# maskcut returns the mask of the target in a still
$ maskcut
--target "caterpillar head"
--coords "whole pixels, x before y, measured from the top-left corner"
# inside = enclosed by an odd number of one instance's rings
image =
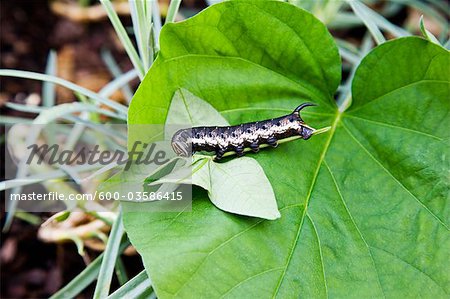
[[[304,125],[302,125],[301,132],[301,137],[305,140],[309,139],[311,137],[315,130],[312,128],[308,126]]]
[[[185,157],[189,157],[191,155],[192,151],[192,133],[190,129],[182,129],[178,131],[173,135],[171,145],[175,153],[179,156]]]
[[[305,140],[309,139],[311,137],[315,130],[304,123],[304,122],[300,115],[300,111],[306,107],[311,106],[317,106],[316,104],[312,103],[303,103],[296,108],[293,113],[298,119],[301,123],[301,128],[300,133],[301,137]]]

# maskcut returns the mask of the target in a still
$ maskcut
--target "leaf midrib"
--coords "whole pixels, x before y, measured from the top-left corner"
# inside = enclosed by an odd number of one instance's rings
[[[335,118],[331,127],[330,134],[326,142],[323,150],[319,159],[318,164],[316,168],[310,188],[308,191],[307,197],[305,203],[305,207],[302,214],[300,223],[291,249],[286,263],[284,267],[284,271],[281,275],[274,293],[272,297],[274,299],[277,295],[283,280],[286,274],[289,265],[298,242],[303,225],[304,219],[307,212],[309,201],[311,197],[315,184],[316,184],[320,168],[323,162],[336,130],[338,124],[340,120],[343,113],[337,110]]]

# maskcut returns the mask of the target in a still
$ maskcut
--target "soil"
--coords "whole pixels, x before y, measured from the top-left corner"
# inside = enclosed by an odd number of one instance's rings
[[[58,75],[93,90],[99,90],[111,77],[100,55],[102,49],[109,49],[123,71],[131,70],[132,66],[116,37],[111,25],[107,19],[89,23],[76,23],[53,14],[49,6],[50,1],[35,0],[19,1],[0,1],[0,25],[1,43],[0,68],[25,70],[44,73],[49,51],[53,49],[58,53]],[[66,284],[86,267],[85,261],[77,252],[76,246],[72,243],[60,244],[48,244],[37,239],[38,226],[16,219],[8,232],[1,233],[0,268],[1,281],[0,298],[39,298],[48,297]],[[38,81],[0,77],[0,114],[5,115],[32,118],[33,114],[14,111],[3,106],[4,101],[23,103],[30,94],[41,94],[42,84]],[[123,257],[130,278],[143,269],[140,257],[136,255]],[[57,102],[72,102],[75,98],[70,91],[59,88],[57,92]],[[86,289],[78,298],[91,298],[95,285]],[[99,253],[87,249],[88,259],[93,260]],[[5,220],[4,206],[1,207],[1,227]],[[132,25],[129,18],[122,18],[126,26]],[[2,142],[0,160],[4,157],[4,143]],[[46,214],[37,214],[44,220],[52,215]],[[112,288],[118,288],[118,282],[114,279]],[[4,180],[4,172],[0,179]]]

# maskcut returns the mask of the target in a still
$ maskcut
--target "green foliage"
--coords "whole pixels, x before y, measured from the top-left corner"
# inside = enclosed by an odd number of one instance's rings
[[[171,138],[180,125],[186,127],[193,126],[228,126],[229,124],[223,116],[208,103],[197,97],[184,88],[176,91],[172,99],[165,124],[165,134],[167,138]]]
[[[96,280],[99,274],[102,263],[105,253],[102,253],[94,260],[82,271],[65,286],[49,298],[54,299],[74,298],[87,287]],[[124,241],[120,243],[119,252],[121,253],[130,245],[128,241]]]
[[[299,102],[312,101],[321,105],[305,115],[305,120],[315,127],[332,126],[330,132],[313,138],[307,142],[293,142],[281,145],[277,150],[252,155],[262,167],[274,189],[281,215],[277,221],[267,221],[224,213],[210,204],[204,191],[195,188],[192,213],[124,213],[124,223],[131,241],[140,253],[158,296],[162,298],[194,296],[199,293],[206,297],[349,297],[447,297],[449,292],[450,208],[448,198],[448,152],[450,54],[444,49],[423,39],[412,37],[395,40],[379,46],[362,61],[354,77],[352,88],[353,101],[347,112],[339,112],[332,98],[340,79],[340,60],[334,42],[324,26],[309,13],[279,2],[227,2],[208,9],[186,22],[165,26],[162,32],[160,55],[130,104],[129,124],[164,123],[172,96],[181,87],[210,103],[232,124],[276,116],[283,112],[290,112]]]
[[[149,298],[152,292],[151,283],[147,275],[144,270],[141,272],[109,296],[106,298],[110,299],[131,298]]]

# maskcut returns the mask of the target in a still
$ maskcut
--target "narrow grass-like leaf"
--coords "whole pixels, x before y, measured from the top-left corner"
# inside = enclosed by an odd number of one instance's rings
[[[43,106],[47,107],[51,107],[55,105],[56,94],[55,93],[55,84],[48,81],[44,81],[42,88],[42,98]],[[56,53],[53,49],[49,52],[45,73],[48,75],[55,76],[56,74],[57,66]]]
[[[101,51],[101,56],[105,64],[112,75],[116,78],[121,76],[122,75],[122,71],[109,50],[105,49]],[[122,91],[126,98],[129,104],[133,95],[133,93],[129,85],[126,85],[122,87]]]
[[[386,17],[396,15],[404,5],[398,2],[387,2],[385,6],[378,12],[375,11],[363,4],[363,8],[369,15],[373,17],[374,22],[382,29],[387,31],[398,37],[410,36],[411,33],[396,25],[387,20]],[[355,14],[343,11],[337,14],[333,20],[329,25],[329,27],[334,29],[345,28],[358,25],[363,24],[362,20],[357,16]],[[409,3],[405,3],[406,5]]]
[[[65,87],[71,90],[79,93],[91,98],[97,102],[104,104],[112,108],[125,115],[127,115],[128,109],[123,105],[109,99],[101,97],[96,93],[83,87],[77,85],[69,81],[62,79],[58,77],[33,72],[25,71],[4,69],[0,69],[0,76],[7,76],[23,78],[51,82]]]
[[[38,225],[42,222],[41,218],[35,215],[28,212],[23,211],[19,209],[17,209],[15,216],[15,217],[27,222],[33,225]]]
[[[86,127],[90,128],[97,131],[101,133],[116,139],[118,138],[123,140],[127,140],[127,136],[104,125],[99,125],[92,122],[88,120],[83,119],[70,115],[66,115],[68,116],[62,116],[61,119],[69,121],[73,123],[74,124],[82,124]],[[108,145],[111,145],[115,147],[117,144],[108,142]]]
[[[444,48],[447,48],[445,49],[450,50],[450,40],[449,38],[445,44],[444,43]]]
[[[396,37],[400,37],[411,36],[412,34],[390,22],[385,18],[365,5],[361,3],[361,9],[363,9],[366,14],[370,16],[378,27],[393,34]]]
[[[343,85],[341,91],[340,89],[340,94],[337,100],[337,104],[339,111],[344,112],[351,104],[352,97],[351,94],[351,85],[357,68],[362,60],[370,50],[373,45],[373,43],[370,37],[369,32],[364,36],[359,56],[353,66],[348,77]]]
[[[378,27],[375,21],[371,15],[367,13],[366,6],[358,1],[348,0],[347,1],[355,13],[364,23],[369,31],[372,35],[378,45],[379,45],[385,42],[386,40],[385,38]]]
[[[339,29],[352,27],[357,26],[363,24],[363,23],[360,18],[355,15],[355,14],[347,12],[340,12],[335,15],[335,16],[330,22],[328,25],[329,28],[335,29]]]
[[[119,89],[124,87],[125,86],[132,80],[138,76],[138,73],[136,69],[131,69],[131,70],[121,75],[112,81],[107,84],[99,91],[99,95],[103,97],[108,97],[113,94],[113,93]]]
[[[9,201],[8,210],[4,224],[3,231],[8,231],[13,220],[19,201],[13,200]],[[17,167],[16,179],[24,179],[28,174],[29,166],[26,162],[26,156],[21,157]],[[35,144],[38,137],[40,133],[40,128],[31,126],[28,134],[26,138],[26,144]],[[22,190],[22,186],[17,186],[12,189],[11,194],[20,194]]]
[[[76,103],[70,103],[66,104],[63,104],[49,108],[41,112],[38,117],[34,118],[33,124],[47,124],[59,118],[68,114],[85,111],[91,108],[89,105]],[[15,211],[19,202],[17,201],[10,201],[9,207],[4,226],[4,231],[8,230],[12,222]],[[20,160],[17,169],[16,179],[21,180],[25,179],[28,174],[28,166],[29,166],[26,162],[26,156]],[[42,127],[38,126],[31,126],[30,131],[26,139],[26,144],[34,144],[41,132]],[[21,193],[22,186],[17,186],[13,188],[11,194],[17,194]]]
[[[5,103],[5,107],[7,107],[11,109],[23,112],[32,113],[39,113],[43,111],[47,110],[47,108],[39,106],[31,106],[20,104],[10,102],[6,102],[8,103]]]
[[[449,32],[448,20],[437,11],[432,6],[428,5],[422,1],[418,0],[398,0],[399,3],[403,3],[403,4],[414,8],[420,10],[420,11],[436,20],[440,25],[442,30],[440,36],[441,39],[446,39]],[[448,7],[447,9],[447,17],[448,15]]]
[[[134,277],[121,287],[109,296],[108,295],[108,299],[134,298],[146,298],[152,291],[151,285],[151,281],[148,277],[145,270],[144,270]]]
[[[355,55],[358,55],[359,57],[359,51],[358,47],[351,43],[347,41],[342,39],[337,38],[335,39],[337,44],[340,48],[344,48],[345,49],[349,52]]]
[[[118,216],[116,220],[112,226],[107,245],[106,246],[103,259],[101,265],[95,290],[93,298],[97,299],[104,298],[108,296],[113,273],[114,273],[114,268],[119,252],[120,243],[124,232],[124,229],[122,219],[122,213],[120,209]]]
[[[181,3],[181,0],[171,0],[170,3],[168,10],[168,11],[165,22],[166,24],[169,23],[174,22]]]
[[[141,80],[142,80],[145,74],[145,70],[141,60],[128,35],[125,29],[113,7],[110,0],[100,0],[105,9],[110,20],[115,30],[127,53],[133,65],[138,72]]]
[[[151,19],[151,14],[147,16],[146,2],[144,1],[129,0],[134,33],[140,55],[145,71],[147,71],[151,64],[151,57],[149,49],[149,42],[151,27],[152,20]]]
[[[160,10],[158,1],[151,1],[152,7],[152,14],[153,26],[154,30],[153,32],[155,45],[157,49],[159,46],[159,36],[162,28],[162,24],[161,19]]]
[[[10,125],[20,123],[31,123],[32,121],[32,120],[25,118],[9,116],[1,115],[0,118],[0,124],[5,124]]]
[[[126,117],[122,115],[117,114],[108,110],[100,108],[98,108],[95,106],[90,104],[76,103],[69,103],[61,105],[77,105],[80,109],[79,113],[85,111],[94,112],[114,118],[122,120],[126,120]],[[5,103],[5,106],[11,109],[13,109],[19,111],[31,113],[40,113],[48,110],[54,108],[54,107],[50,108],[46,108],[37,106],[28,106],[20,104],[13,103],[7,102],[9,103]]]
[[[83,178],[83,181],[87,181],[94,178],[95,177],[108,171],[117,167],[119,167],[118,166],[117,162],[112,162],[96,171],[92,174],[87,177]]]
[[[425,28],[425,26],[423,16],[421,16],[420,19],[420,29],[422,33],[423,36],[430,41],[438,45],[441,45],[437,38],[430,32]]]
[[[358,63],[359,61],[359,57],[351,52],[347,49],[342,47],[339,47],[339,52],[342,57],[343,58],[349,62],[354,65]]]
[[[125,266],[121,257],[119,256],[117,257],[115,268],[115,273],[119,282],[120,285],[122,285],[126,284],[129,279],[126,271]]]
[[[448,15],[450,14],[449,9],[449,5],[447,1],[439,0],[429,0],[427,1],[434,5],[437,9],[441,9],[440,10]]]
[[[36,175],[30,175],[23,179],[16,179],[8,180],[0,182],[0,191],[1,191],[17,187],[24,186],[51,180],[64,178],[68,176],[66,172],[61,169],[45,173],[41,173]],[[82,172],[93,171],[100,169],[102,167],[99,165],[82,165],[80,166],[74,166],[74,170],[78,172]]]
[[[84,125],[85,122],[89,122],[86,119],[88,118],[89,114],[85,112],[81,113],[79,118],[80,122],[75,122],[72,128],[70,133],[68,134],[63,150],[72,150],[76,145],[83,134],[86,128]]]
[[[94,282],[97,277],[99,273],[103,258],[106,253],[102,253],[80,273],[71,281],[64,287],[54,294],[50,299],[61,299],[72,298],[76,297],[76,296],[93,282]],[[129,245],[129,241],[123,241],[119,248],[120,253],[124,251]]]
[[[206,0],[206,1],[209,7],[210,6],[221,2],[224,0]]]

